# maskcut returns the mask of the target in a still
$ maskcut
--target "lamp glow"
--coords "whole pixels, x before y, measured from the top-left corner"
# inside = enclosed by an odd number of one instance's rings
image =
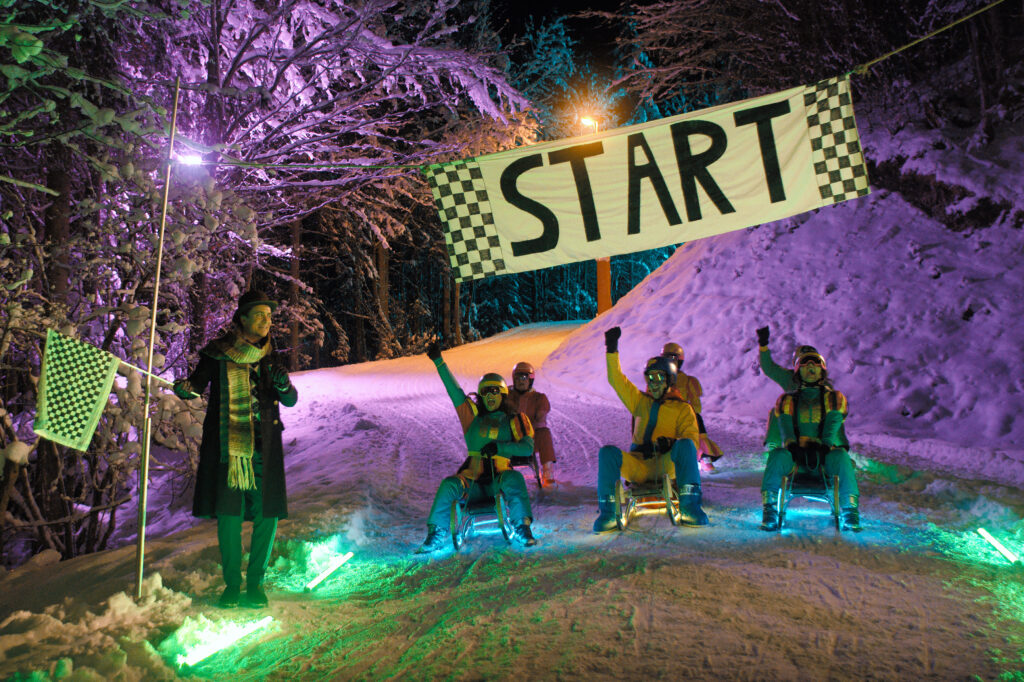
[[[200,165],[203,161],[201,156],[195,155],[181,155],[177,158],[179,162],[185,165]]]
[[[1012,564],[1017,562],[1019,558],[1018,556],[1008,549],[992,536],[988,531],[983,528],[979,527],[977,532],[987,541]]]
[[[343,555],[336,556],[332,558],[326,569],[321,572],[318,576],[311,581],[305,586],[304,591],[308,592],[312,590],[353,556],[353,552],[350,551]]]
[[[255,632],[267,626],[273,621],[273,617],[267,616],[262,619],[245,624],[230,624],[222,632],[209,634],[210,640],[186,649],[186,653],[178,656],[177,660],[178,666],[193,666],[217,652],[234,644],[246,636]]]
[[[589,117],[584,116],[579,119],[581,124],[592,127],[596,129],[598,125],[597,121]]]

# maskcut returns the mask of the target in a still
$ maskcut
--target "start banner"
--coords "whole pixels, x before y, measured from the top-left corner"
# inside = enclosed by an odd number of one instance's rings
[[[870,193],[854,116],[848,75],[785,91],[615,130],[524,147],[470,159],[424,168],[442,221],[450,260],[457,282],[519,272],[676,244],[772,221]]]

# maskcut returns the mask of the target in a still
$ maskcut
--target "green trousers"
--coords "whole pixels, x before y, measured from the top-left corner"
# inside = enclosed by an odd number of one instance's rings
[[[249,588],[257,586],[262,583],[269,561],[276,534],[278,517],[264,517],[262,513],[262,462],[254,458],[254,468],[256,475],[256,489],[244,492],[242,496],[242,506],[238,511],[238,515],[217,514],[218,537],[224,581],[227,586],[241,587],[242,541],[242,527],[245,510],[248,510],[253,518],[250,542],[250,554],[246,576],[246,583]]]

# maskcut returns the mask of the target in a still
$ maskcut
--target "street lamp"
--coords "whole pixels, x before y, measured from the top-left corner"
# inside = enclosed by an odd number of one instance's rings
[[[610,272],[610,257],[602,257],[595,259],[596,267],[596,283],[597,313],[600,314],[610,309],[612,305],[611,297]],[[594,133],[599,132],[599,121],[589,116],[580,116],[578,120],[581,125],[593,128]]]

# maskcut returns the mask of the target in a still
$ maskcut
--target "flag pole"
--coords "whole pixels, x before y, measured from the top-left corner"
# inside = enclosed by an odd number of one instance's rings
[[[144,411],[144,432],[142,456],[139,477],[138,533],[136,559],[136,580],[135,599],[140,600],[142,596],[142,588],[145,546],[146,515],[152,422],[150,411],[151,396],[153,388],[153,375],[147,371]],[[168,199],[173,164],[172,157],[180,90],[180,76],[176,79],[173,109],[166,163],[164,188],[159,233],[152,308],[150,322],[150,332],[146,367],[152,371],[158,303]]]

